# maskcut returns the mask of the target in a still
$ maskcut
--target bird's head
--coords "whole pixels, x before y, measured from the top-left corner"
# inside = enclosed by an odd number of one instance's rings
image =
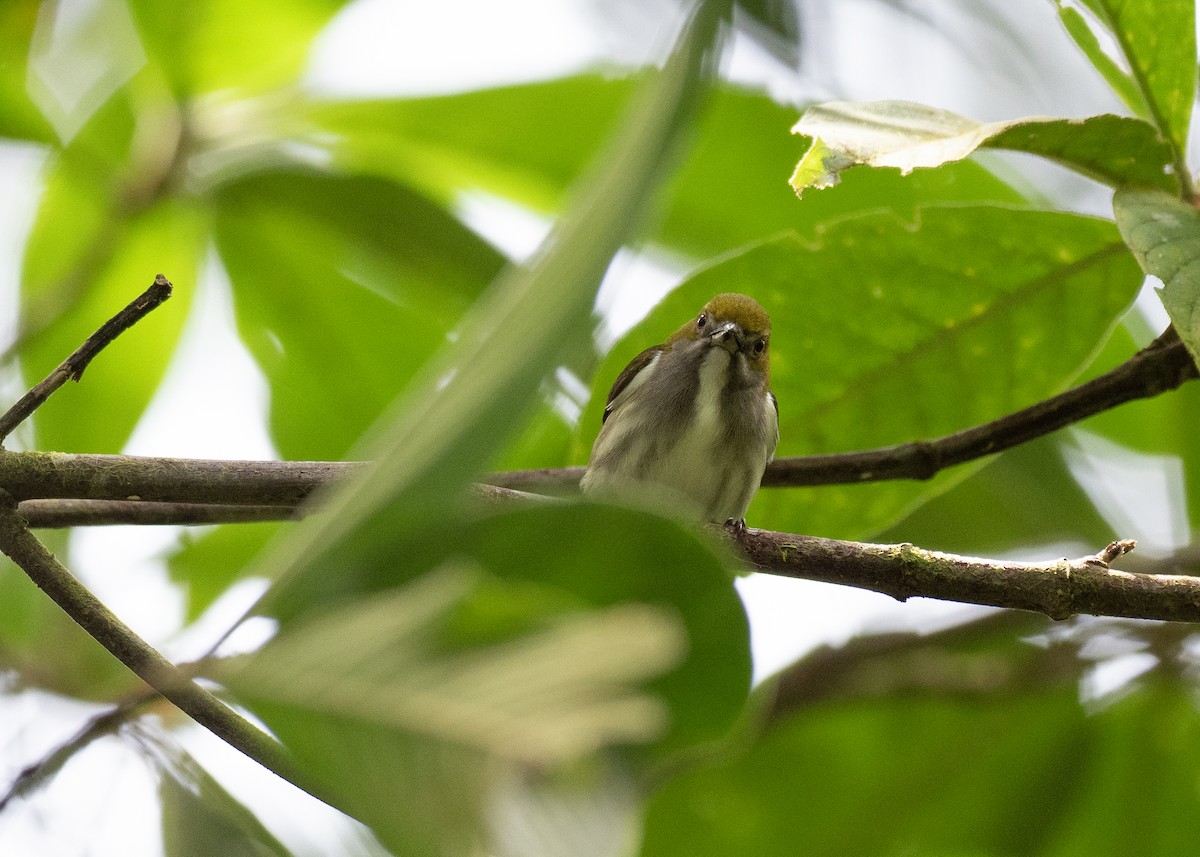
[[[688,341],[726,349],[734,359],[740,354],[744,359],[746,368],[752,375],[762,378],[765,384],[769,378],[769,347],[771,330],[770,319],[760,304],[749,296],[733,293],[726,293],[714,296],[693,319],[678,330],[667,340],[667,345]]]

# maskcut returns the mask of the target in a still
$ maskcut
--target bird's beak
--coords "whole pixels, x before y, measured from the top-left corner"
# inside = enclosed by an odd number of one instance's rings
[[[730,321],[711,331],[708,335],[711,344],[725,349],[731,354],[735,354],[740,348],[744,334],[736,323]]]

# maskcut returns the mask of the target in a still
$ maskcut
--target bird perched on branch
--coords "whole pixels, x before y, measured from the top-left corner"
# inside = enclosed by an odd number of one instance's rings
[[[774,455],[779,435],[777,402],[769,383],[770,319],[756,300],[741,294],[721,294],[712,298],[701,311],[661,344],[644,350],[622,371],[611,388],[603,414],[603,422],[580,487],[588,496],[608,498],[644,495],[701,521],[730,523],[744,528],[746,511],[759,486],[764,469]]]

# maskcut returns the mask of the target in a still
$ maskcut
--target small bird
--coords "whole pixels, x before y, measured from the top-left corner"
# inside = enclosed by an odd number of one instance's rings
[[[662,343],[641,352],[618,376],[609,393],[602,422],[581,487],[586,496],[605,498],[644,494],[701,521],[731,524],[744,529],[746,511],[758,488],[766,465],[773,459],[779,436],[777,400],[769,385],[770,319],[754,298],[733,293],[714,296],[697,315]]]

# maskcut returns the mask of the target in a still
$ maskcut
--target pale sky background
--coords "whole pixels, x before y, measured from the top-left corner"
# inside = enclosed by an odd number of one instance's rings
[[[562,75],[601,62],[631,64],[661,55],[674,27],[670,4],[617,0],[607,3],[572,0],[442,0],[436,3],[359,0],[339,15],[317,43],[306,82],[314,90],[342,96],[433,94]],[[1070,47],[1044,0],[1022,0],[985,14],[1000,16],[1034,48],[1025,63],[969,64],[963,53],[1011,52],[1014,46],[946,0],[913,3],[953,35],[946,38],[868,0],[841,0],[819,6],[805,23],[820,71],[803,89],[755,45],[740,40],[726,67],[734,78],[767,86],[778,97],[799,103],[803,98],[900,98],[934,104],[983,120],[1047,114],[1084,115],[1121,109],[1099,79]],[[234,333],[230,288],[215,257],[206,266],[193,313],[166,381],[125,452],[188,457],[274,458],[264,426],[267,387]],[[0,815],[0,854],[147,856],[160,854],[153,779],[135,753],[108,740],[85,752],[38,797]],[[864,629],[932,629],[979,614],[983,609],[918,599],[903,605],[871,592],[755,575],[738,582],[752,620],[757,677],[765,676],[818,644],[839,644]],[[74,536],[80,576],[125,620],[173,659],[196,655],[260,590],[253,582],[239,586],[194,630],[179,636],[182,606],[155,557],[179,536],[175,528],[117,528],[83,531]],[[1081,436],[1070,466],[1082,475],[1105,515],[1145,548],[1167,550],[1186,538],[1186,521],[1177,510],[1179,475],[1151,462],[1112,457]],[[298,854],[320,854],[331,837],[356,837],[356,827],[243,758],[199,728],[190,729],[185,743]],[[0,785],[6,785],[21,767],[76,730],[91,708],[30,692],[0,698]],[[8,303],[19,277],[21,242],[40,190],[41,154],[33,147],[0,143],[0,302]],[[635,322],[683,273],[625,253],[604,285],[598,304],[607,315],[606,335],[615,336]],[[475,194],[460,201],[465,220],[515,258],[530,254],[550,227],[545,218]],[[1050,170],[1044,178],[1047,193],[1084,211],[1107,214],[1107,195],[1084,182]],[[1098,693],[1143,669],[1135,661],[1113,659],[1107,673],[1093,676]],[[1146,488],[1136,505],[1130,501],[1129,479],[1147,472]],[[20,393],[10,379],[0,379],[0,393],[7,402]],[[12,332],[13,319],[0,318],[0,342]],[[68,0],[81,6],[120,0]],[[1158,311],[1153,299],[1143,302],[1152,316]]]

